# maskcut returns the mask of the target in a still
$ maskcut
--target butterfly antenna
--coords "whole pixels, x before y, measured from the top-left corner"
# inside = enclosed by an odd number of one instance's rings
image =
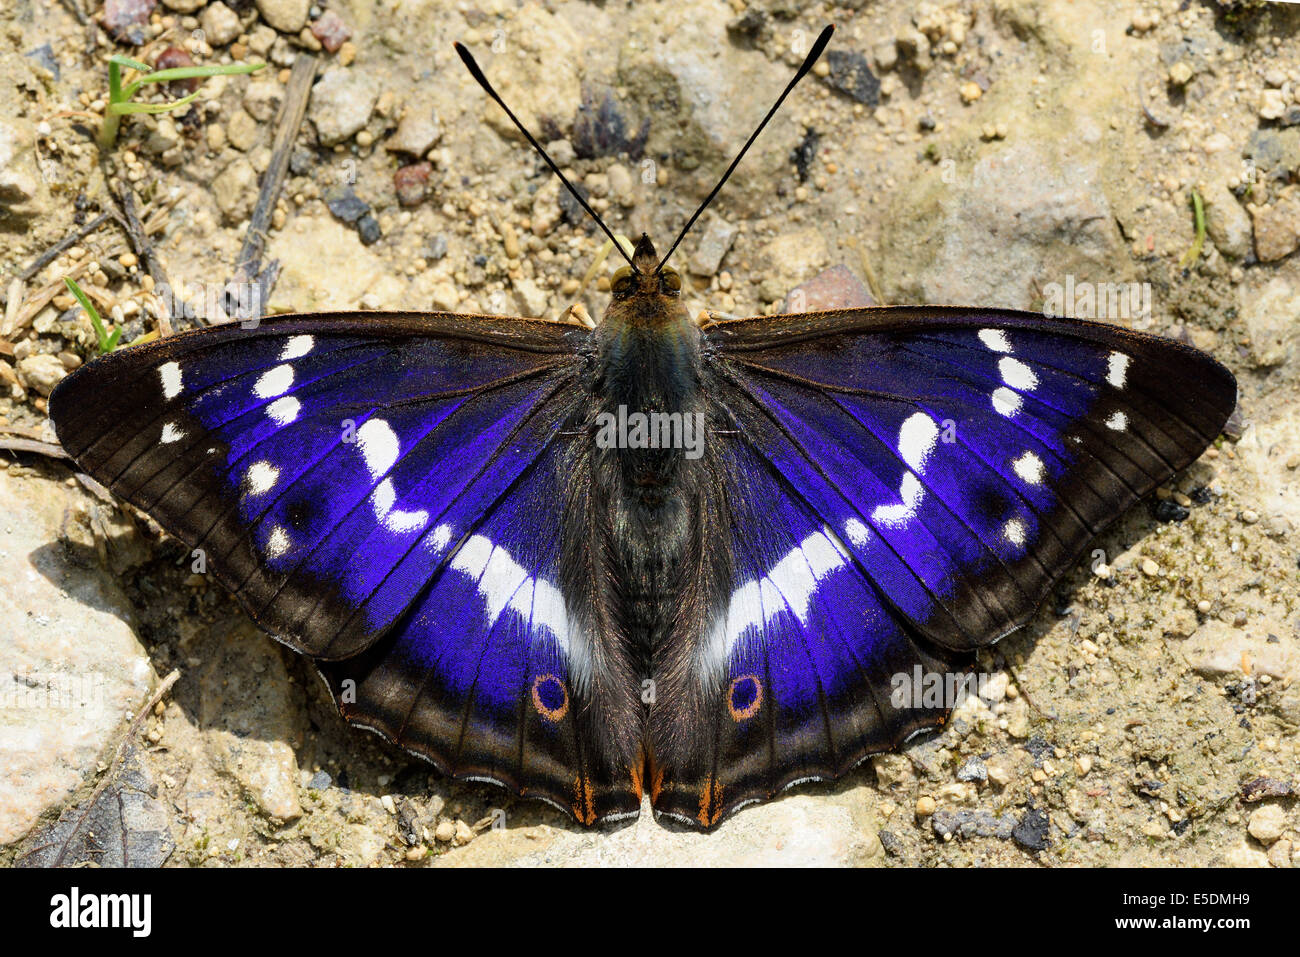
[[[586,212],[596,223],[609,239],[613,246],[627,261],[635,272],[639,272],[631,258],[612,232],[573,185],[571,184],[545,150],[505,103],[489,82],[468,50],[460,42],[454,42],[454,46],[462,61],[473,77],[489,96],[500,106],[536,152],[540,155],[570,193]]]
[[[719,181],[696,211],[690,218],[656,268],[656,272],[661,270],[682,240],[722,188],[743,157],[793,89],[811,69],[826,47],[834,30],[834,24],[827,26],[822,30],[802,65],[731,163]]]

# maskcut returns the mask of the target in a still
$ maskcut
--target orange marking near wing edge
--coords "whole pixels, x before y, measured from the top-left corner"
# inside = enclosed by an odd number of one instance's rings
[[[596,816],[594,809],[594,794],[590,780],[586,775],[575,776],[573,813],[576,819],[581,823],[588,826],[594,823]]]
[[[710,827],[716,824],[720,818],[722,805],[723,787],[716,779],[710,778],[705,783],[701,790],[700,801],[700,810],[697,818],[703,827]]]

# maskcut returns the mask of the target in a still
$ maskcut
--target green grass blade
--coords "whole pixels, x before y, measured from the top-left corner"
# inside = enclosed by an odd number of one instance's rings
[[[108,334],[99,313],[94,305],[75,281],[70,278],[65,277],[65,283],[67,287],[86,313],[96,334],[99,354],[103,354],[112,351],[120,335],[120,329],[115,330],[112,336]]]

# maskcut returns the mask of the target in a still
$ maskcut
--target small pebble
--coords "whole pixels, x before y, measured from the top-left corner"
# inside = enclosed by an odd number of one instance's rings
[[[929,796],[922,796],[916,801],[915,812],[917,817],[927,817],[931,815],[935,812],[937,805],[935,799]]]
[[[449,820],[445,819],[439,822],[435,830],[435,840],[441,843],[450,843],[456,835],[456,824]]]
[[[1153,577],[1157,575],[1160,569],[1158,564],[1153,560],[1149,558],[1144,558],[1141,563],[1141,571],[1149,577]]]

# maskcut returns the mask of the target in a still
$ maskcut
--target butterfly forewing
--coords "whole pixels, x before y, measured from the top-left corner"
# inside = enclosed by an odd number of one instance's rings
[[[914,627],[953,649],[980,647],[1024,622],[1091,537],[1130,504],[1193,460],[1215,439],[1235,404],[1235,380],[1208,356],[1174,342],[1107,326],[998,311],[983,312],[916,307],[852,311],[722,324],[710,332],[723,395],[750,422],[760,450],[801,475],[796,485]]]

